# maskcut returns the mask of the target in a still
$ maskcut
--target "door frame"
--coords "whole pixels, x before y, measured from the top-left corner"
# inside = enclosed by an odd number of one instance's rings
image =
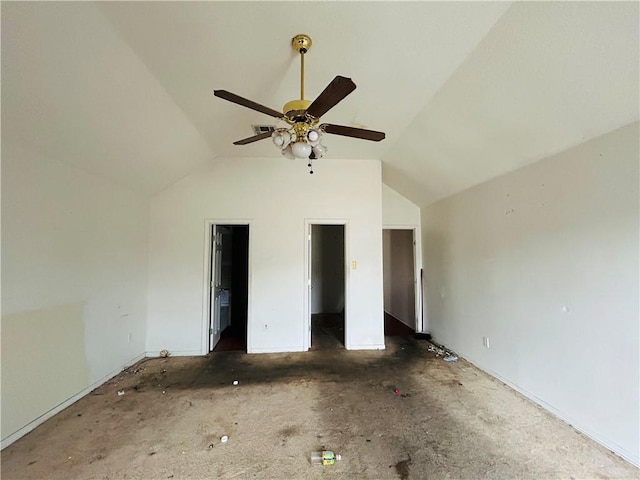
[[[210,281],[212,270],[212,226],[217,225],[248,226],[249,231],[248,248],[248,283],[247,287],[248,291],[247,306],[247,351],[250,351],[251,345],[251,305],[252,265],[252,221],[248,219],[230,219],[210,218],[204,220],[203,251],[203,280],[202,313],[201,348],[202,355],[206,355],[210,352],[209,347],[209,335],[211,311],[211,292]]]
[[[419,226],[413,225],[383,225],[382,230],[411,230],[413,234],[414,264],[414,277],[415,329],[416,333],[421,333],[425,332],[425,325],[429,325],[426,318],[426,309],[423,311],[423,298],[421,298],[420,277],[420,271],[422,267],[421,230]]]
[[[350,263],[349,246],[349,220],[337,218],[313,218],[309,219],[305,219],[304,228],[304,246],[303,301],[304,316],[305,320],[303,330],[303,351],[308,351],[311,347],[311,277],[312,269],[311,246],[312,225],[342,225],[344,228],[344,274],[345,292],[344,307],[345,311],[344,320],[344,343],[345,349],[350,349],[349,328],[350,309],[349,306],[349,277],[350,271],[349,267]]]

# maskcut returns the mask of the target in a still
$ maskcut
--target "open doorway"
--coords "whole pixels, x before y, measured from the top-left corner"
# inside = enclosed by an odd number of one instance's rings
[[[344,348],[345,344],[345,224],[310,224],[309,245],[309,305],[311,334],[310,339],[310,348],[315,350],[320,349]]]
[[[415,246],[414,229],[383,229],[383,263],[385,336],[413,336],[416,330],[417,321],[416,310],[416,291],[417,281],[415,263]]]
[[[209,308],[209,351],[247,351],[248,294],[249,240],[249,225],[222,225],[216,224],[211,226],[211,234]]]

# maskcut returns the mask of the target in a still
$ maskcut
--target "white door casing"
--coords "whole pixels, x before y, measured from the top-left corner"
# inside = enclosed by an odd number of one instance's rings
[[[210,290],[209,297],[210,301],[209,344],[209,352],[214,349],[220,338],[220,309],[221,305],[220,292],[222,253],[222,234],[216,225],[213,224],[211,234],[211,263],[210,270],[211,274],[210,279]]]
[[[306,323],[304,330],[303,341],[303,349],[308,351],[311,347],[312,326],[311,323],[312,301],[312,263],[313,259],[312,254],[312,229],[313,225],[343,225],[344,229],[343,233],[344,237],[344,267],[345,271],[344,276],[344,309],[345,313],[344,318],[344,345],[346,349],[350,349],[349,328],[349,282],[350,272],[349,265],[351,265],[349,254],[349,224],[347,219],[305,219],[305,255],[304,286],[306,294],[304,297],[304,304]]]
[[[241,225],[248,226],[251,233],[252,219],[227,219],[205,219],[203,227],[204,242],[203,255],[202,333],[201,351],[202,355],[208,354],[217,343],[220,337],[220,324],[215,319],[215,311],[220,309],[215,307],[215,296],[216,260],[215,249],[217,225]],[[252,342],[251,327],[252,311],[251,288],[252,270],[251,253],[252,243],[249,237],[248,253],[247,318],[247,351],[251,353]],[[218,333],[212,333],[212,331],[216,325],[218,329]],[[222,262],[218,261],[221,276]]]

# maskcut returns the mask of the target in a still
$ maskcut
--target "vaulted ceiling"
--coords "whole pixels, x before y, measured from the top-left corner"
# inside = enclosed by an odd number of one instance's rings
[[[289,44],[295,34],[308,33],[314,43],[306,58],[306,95],[311,101],[338,74],[352,78],[359,87],[324,117],[322,121],[385,131],[388,138],[379,143],[327,135],[328,157],[344,159],[363,158],[382,160],[384,182],[421,206],[573,146],[639,119],[639,3],[635,2],[467,2],[300,2],[2,2],[2,140],[16,143],[151,195],[207,164],[242,157],[277,157],[281,155],[269,140],[234,147],[231,142],[252,135],[251,124],[276,124],[278,120],[213,97],[213,89],[226,89],[277,110],[299,94],[299,58]]]

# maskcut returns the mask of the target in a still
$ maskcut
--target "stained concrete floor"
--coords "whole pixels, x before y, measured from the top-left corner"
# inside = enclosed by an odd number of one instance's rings
[[[122,373],[1,452],[2,479],[340,479],[571,479],[638,478],[640,471],[464,360],[448,364],[427,350],[429,343],[406,337],[386,337],[387,351],[346,351],[327,342],[325,348],[304,353],[251,355],[240,352],[222,352],[203,357],[150,359]],[[311,451],[324,448],[343,454],[343,460],[333,466],[313,467],[308,460]],[[220,443],[221,435],[228,435],[228,443]]]

